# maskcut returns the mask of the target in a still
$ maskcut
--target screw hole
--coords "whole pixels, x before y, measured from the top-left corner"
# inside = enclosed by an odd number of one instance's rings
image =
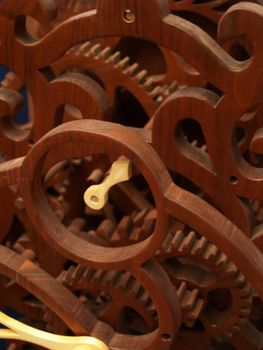
[[[34,144],[34,143],[33,139],[29,139],[31,140],[28,140],[28,144],[31,146],[35,145]]]
[[[230,183],[234,185],[238,183],[238,178],[235,176],[231,176],[230,179]]]
[[[171,341],[172,338],[170,334],[166,333],[162,334],[162,340],[166,342]]]
[[[97,196],[93,195],[94,196],[90,196],[92,197],[90,198],[93,203],[98,203],[99,202],[99,198]]]
[[[133,13],[130,9],[126,9],[123,14],[123,18],[125,22],[130,23],[134,22],[135,20],[135,16],[134,11]]]

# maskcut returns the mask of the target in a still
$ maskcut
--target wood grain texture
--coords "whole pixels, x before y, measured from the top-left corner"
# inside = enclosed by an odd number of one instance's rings
[[[15,2],[4,0],[0,3],[0,65],[10,69],[0,86],[0,198],[0,305],[22,313],[26,321],[56,333],[88,334],[103,340],[111,350],[169,350],[213,349],[213,345],[231,344],[239,350],[262,349],[263,249],[263,186],[262,49],[263,8],[259,4],[217,1],[116,0],[80,1],[40,0]],[[132,164],[132,178],[111,188],[107,204],[96,212],[84,204],[83,195],[85,189],[104,180],[111,165],[118,157],[126,157]],[[23,125],[18,116],[25,103],[28,108],[27,120]],[[25,344],[10,343],[8,349],[24,349]],[[200,15],[207,19],[200,28],[196,19]]]

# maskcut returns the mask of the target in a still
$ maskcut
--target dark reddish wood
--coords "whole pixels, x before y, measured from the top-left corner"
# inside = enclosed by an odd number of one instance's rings
[[[219,6],[230,4],[220,1],[196,3],[158,0],[102,0],[86,2],[77,1],[21,0],[16,4],[10,0],[0,1],[0,64],[10,69],[0,87],[0,195],[0,269],[1,307],[9,306],[22,313],[27,319],[44,320],[44,327],[50,331],[66,334],[69,329],[75,334],[90,334],[103,340],[111,349],[128,350],[212,349],[214,343],[231,343],[239,350],[262,348],[263,248],[263,181],[262,54],[263,7],[250,3],[235,4],[223,14]],[[128,157],[133,165],[133,176],[130,181],[114,187],[104,208],[96,212],[84,205],[83,194],[87,187],[102,181],[112,162],[122,156]],[[28,121],[22,125],[16,117],[23,104],[22,87],[27,89],[29,113]],[[207,19],[200,27],[196,26],[196,13]],[[27,303],[33,296],[40,300],[41,304]],[[219,20],[217,35],[213,29]]]

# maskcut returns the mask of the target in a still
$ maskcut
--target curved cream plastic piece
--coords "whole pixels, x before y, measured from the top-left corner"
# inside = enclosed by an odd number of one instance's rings
[[[86,336],[62,336],[53,334],[39,330],[24,324],[12,318],[1,312],[0,313],[0,323],[8,329],[0,329],[0,339],[10,339],[19,340],[27,342],[44,347],[44,348],[52,350],[109,350],[107,346],[101,341],[95,338]]]
[[[108,194],[111,188],[115,185],[119,183],[127,181],[131,178],[132,174],[132,170],[131,161],[125,157],[122,156],[112,164],[111,168],[108,175],[105,179],[101,184],[91,186],[85,191],[84,196],[84,200],[87,206],[95,210],[99,210],[104,207],[108,199]]]

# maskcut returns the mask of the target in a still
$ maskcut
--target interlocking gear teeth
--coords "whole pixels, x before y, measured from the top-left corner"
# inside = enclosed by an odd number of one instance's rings
[[[145,90],[149,92],[147,93],[151,93],[151,91],[153,88],[154,78],[152,77],[148,77],[145,79],[144,86]]]
[[[122,57],[120,50],[113,53],[110,47],[104,47],[99,43],[86,42],[80,45],[75,46],[69,50],[65,57],[66,59],[72,57],[72,59],[79,57],[84,57],[96,60],[97,61],[102,64],[106,64],[110,66],[109,68],[117,69],[125,75],[131,79],[135,81],[139,88],[143,90],[152,100],[152,101],[158,105],[164,101],[168,96],[179,88],[177,82],[175,81],[168,85],[159,86],[155,84],[155,79],[149,75],[146,69],[140,70],[138,62],[131,64],[129,56]]]
[[[126,74],[130,76],[131,78],[134,77],[134,76],[138,70],[139,66],[139,64],[138,63],[134,63],[128,67],[124,69],[124,74]]]
[[[166,239],[156,255],[158,259],[161,255],[175,256],[188,259],[202,263],[226,278],[228,278],[231,288],[236,288],[240,300],[240,305],[239,314],[231,328],[217,336],[231,336],[242,325],[246,322],[249,316],[251,304],[251,289],[243,274],[237,268],[216,246],[207,241],[204,237],[200,237],[195,231],[189,230],[182,224],[176,223],[173,228],[168,234]],[[102,294],[105,289],[111,288],[121,293],[134,300],[154,316],[155,312],[153,302],[141,284],[136,281],[131,275],[120,272],[110,272],[77,266],[78,267],[71,267],[68,271],[61,274],[60,279],[63,284],[74,290],[77,284],[84,288],[87,283],[94,289],[96,285],[98,290],[102,290]],[[131,240],[135,241],[152,233],[156,218],[156,214],[155,210],[144,209],[129,216],[125,216],[117,225],[110,220],[106,219],[102,221],[95,233],[109,243],[114,244],[119,241]],[[206,299],[199,293],[199,289],[194,287],[186,282],[180,282],[177,293],[181,303],[183,323],[189,328],[194,327],[196,320],[201,317],[206,305]],[[78,218],[70,222],[69,229],[76,234],[84,228],[86,224],[85,220]],[[63,183],[63,185],[58,185],[56,189],[60,196],[64,197],[67,190],[68,183]],[[98,304],[106,298],[102,295],[95,299]],[[58,209],[66,213],[67,207],[60,204]]]
[[[143,70],[141,71],[134,76],[134,80],[137,81],[138,84],[143,85],[145,83],[146,79],[148,73],[147,70]]]
[[[125,57],[119,61],[116,65],[116,67],[121,69],[124,70],[129,66],[130,58],[126,56],[127,57]]]
[[[8,246],[17,253],[24,257],[26,259],[36,262],[35,259],[36,259],[36,255],[34,251],[30,240],[27,234],[25,233],[24,233],[12,244],[11,245],[7,242],[6,246],[7,245]]]
[[[113,66],[117,67],[117,65],[121,59],[121,53],[118,51],[114,52],[110,57],[109,55],[109,58],[104,62],[112,64]]]
[[[203,237],[200,237],[194,230],[187,230],[185,226],[176,222],[168,234],[162,246],[156,254],[157,259],[161,256],[175,256],[192,260],[203,264],[228,280],[229,284],[238,291],[238,297],[240,300],[240,305],[239,313],[230,329],[217,336],[230,336],[242,325],[246,322],[249,316],[251,305],[251,288],[244,276],[233,263],[229,260],[225,254]],[[71,267],[68,271],[61,274],[60,279],[63,284],[74,290],[77,285],[84,288],[87,283],[93,288],[97,285],[99,290],[112,289],[124,294],[128,297],[134,300],[154,316],[155,311],[154,306],[152,301],[148,294],[141,285],[129,273],[117,272],[109,272],[78,266],[76,267]],[[123,217],[121,221],[117,224],[107,219],[103,220],[94,233],[97,236],[112,245],[118,244],[118,242],[124,242],[135,241],[139,239],[143,239],[152,233],[156,222],[156,210],[145,209]],[[206,305],[207,299],[199,293],[199,289],[194,287],[186,282],[179,282],[177,293],[181,303],[183,323],[189,328],[194,327],[196,320],[201,317]],[[84,229],[86,223],[84,219],[78,218],[70,222],[69,229],[76,234]],[[63,182],[63,186],[59,185],[56,188],[60,196],[64,197],[68,184]],[[63,212],[68,208],[64,205],[61,209],[61,203],[57,209]],[[100,303],[100,297],[98,297],[95,302]]]
[[[105,60],[105,61],[110,57],[111,53],[111,48],[109,47],[105,47],[98,55],[97,53],[96,59]]]
[[[94,290],[101,291],[102,295],[110,294],[113,289],[121,295],[128,300],[132,300],[144,310],[154,320],[156,311],[152,300],[147,292],[143,287],[128,271],[124,272],[120,271],[106,271],[83,267],[79,265],[75,267],[71,266],[67,271],[63,271],[57,279],[71,290]],[[95,298],[97,302],[100,303],[100,297]]]
[[[155,226],[156,214],[155,210],[144,209],[135,214],[124,216],[118,224],[113,223],[111,220],[106,219],[101,222],[96,231],[96,235],[100,237],[106,241],[112,244],[120,244],[120,242],[130,242],[135,241],[142,240],[149,236],[153,231]]]
[[[198,289],[188,290],[187,288],[187,284],[186,282],[182,282],[177,290],[177,295],[180,301],[181,307],[182,308],[183,322],[186,326],[191,328],[194,324],[196,320],[199,316],[203,309],[205,303],[203,299],[199,298],[199,293]]]
[[[191,249],[196,239],[196,233],[194,231],[190,231],[190,232],[181,242],[177,249],[177,250],[179,254],[184,254],[190,252]]]
[[[107,271],[88,268],[79,265],[75,267],[71,266],[67,271],[63,271],[58,278],[59,281],[70,289],[74,290],[87,289],[95,289],[103,291],[113,289],[117,291],[123,295],[134,300],[149,313],[154,320],[156,316],[156,311],[152,300],[148,293],[138,281],[127,271],[124,272],[120,271]],[[189,327],[191,328],[203,309],[205,303],[203,299],[198,296],[198,289],[188,289],[187,284],[182,281],[176,292],[181,304],[183,316],[183,322]],[[99,303],[99,297],[97,300]]]
[[[224,253],[220,251],[217,247],[209,242],[203,237],[200,238],[198,234],[191,230],[186,231],[186,227],[180,227],[180,230],[176,224],[173,230],[171,230],[163,244],[156,254],[157,258],[161,261],[171,257],[187,259],[202,264],[206,267],[211,269],[222,281],[223,286],[226,281],[230,288],[235,290],[235,294],[239,301],[239,308],[238,313],[234,318],[232,326],[221,334],[217,336],[227,336],[231,335],[243,324],[247,321],[251,310],[252,290],[250,285],[243,274],[238,269],[227,257]],[[187,287],[189,288],[187,282],[180,282],[182,283],[179,288],[179,296],[184,293]],[[194,299],[197,292],[201,295],[198,288],[194,288],[193,294],[190,296]],[[200,313],[195,313],[202,316],[202,307],[205,305],[199,300]],[[195,324],[187,319],[187,323],[188,327],[192,327]],[[202,296],[200,300],[204,300]]]
[[[118,280],[114,283],[114,287],[115,287],[121,291],[124,292],[126,292],[126,290],[129,285],[132,281],[133,280],[133,276],[127,271],[125,272],[120,274]]]

